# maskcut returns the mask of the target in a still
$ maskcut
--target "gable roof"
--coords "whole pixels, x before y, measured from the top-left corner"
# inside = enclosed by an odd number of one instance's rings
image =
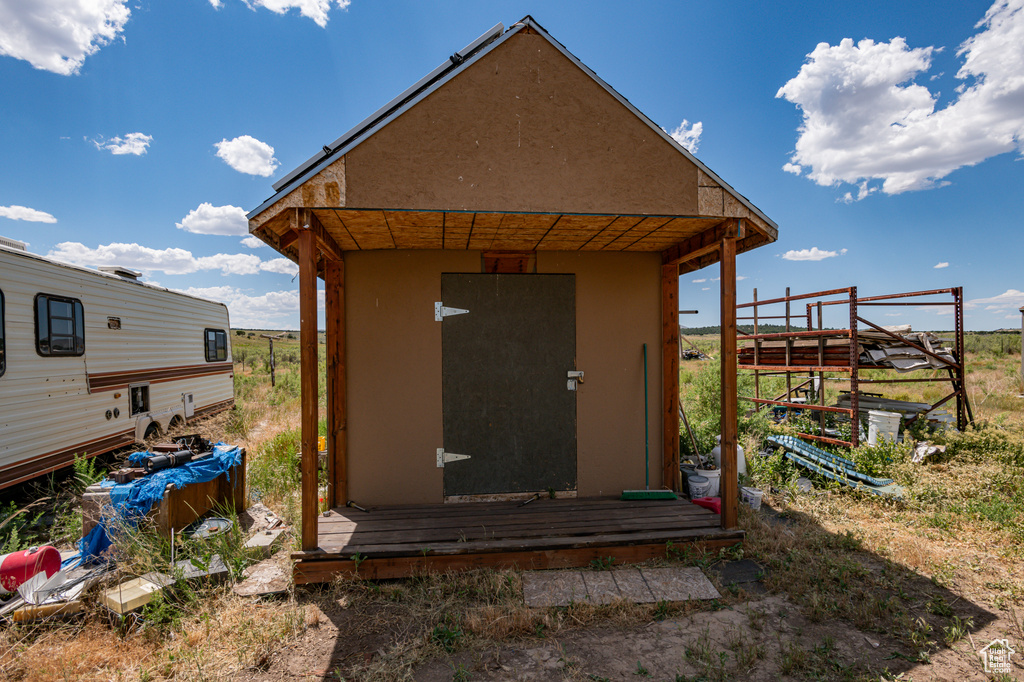
[[[761,211],[677,142],[663,129],[652,121],[578,59],[528,15],[502,34],[503,26],[500,22],[404,92],[340,137],[274,184],[275,194],[247,215],[251,219],[265,211],[284,197],[353,150],[361,143],[437,90],[521,31],[529,31],[541,36],[604,90],[701,171],[711,182],[719,186],[759,219],[770,240],[777,238],[777,225]]]

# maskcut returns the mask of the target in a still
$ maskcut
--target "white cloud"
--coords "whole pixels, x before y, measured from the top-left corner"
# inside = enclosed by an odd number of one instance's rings
[[[245,212],[242,208],[230,205],[216,206],[204,201],[197,208],[190,211],[180,223],[176,223],[177,228],[189,232],[198,234],[239,236],[248,234],[248,220]]]
[[[189,251],[180,248],[155,249],[132,243],[114,243],[91,248],[77,242],[61,242],[46,255],[57,260],[85,266],[119,265],[148,273],[159,272],[174,275],[188,274],[208,270],[220,270],[223,275],[241,275],[256,274],[262,271],[283,272],[284,268],[272,261],[264,262],[257,256],[250,254],[217,254],[212,256],[196,257]]]
[[[934,269],[941,269],[946,268],[950,265],[949,264],[948,262],[940,262],[933,266]]]
[[[261,248],[266,246],[266,243],[261,240],[257,237],[253,235],[249,235],[242,239],[241,242],[246,247],[253,249]]]
[[[184,293],[223,302],[228,306],[231,323],[233,327],[264,328],[272,328],[289,327],[280,323],[281,318],[296,318],[299,308],[299,296],[297,290],[274,291],[259,295],[253,295],[241,289],[230,286],[192,287],[178,290]],[[324,309],[325,292],[322,288],[318,292],[318,309]]]
[[[672,138],[691,153],[696,153],[702,133],[702,122],[697,122],[690,124],[688,120],[684,119],[670,134]]]
[[[1024,305],[1024,291],[1020,291],[1015,289],[1009,289],[1003,293],[996,296],[987,298],[973,299],[966,302],[965,307],[968,309],[975,309],[983,306],[986,311],[998,311],[1017,310]]]
[[[77,74],[86,58],[117,37],[130,17],[126,0],[4,0],[0,2],[0,54],[24,60],[36,68],[62,75]]]
[[[738,275],[735,277],[736,281],[740,281],[748,279],[748,277],[746,276]]]
[[[128,154],[137,156],[144,155],[153,139],[151,135],[147,135],[140,132],[127,133],[124,137],[115,137],[105,141],[97,140],[92,141],[96,148],[102,150],[108,150],[115,155],[124,155]]]
[[[248,135],[243,135],[230,140],[224,139],[214,145],[217,149],[217,156],[225,161],[231,167],[237,171],[248,174],[266,177],[271,176],[278,166],[278,162],[274,155],[274,148],[267,144]]]
[[[301,15],[311,19],[322,28],[326,27],[328,20],[328,13],[335,4],[340,10],[347,10],[352,0],[243,0],[249,8],[254,10],[259,7],[263,7],[278,14],[285,14],[291,9],[298,9]],[[210,0],[211,5],[215,8],[220,8],[224,0]]]
[[[838,252],[834,251],[822,250],[815,246],[809,249],[793,250],[788,251],[782,255],[782,259],[793,261],[818,261],[847,253],[845,248]]]
[[[702,287],[701,291],[706,291],[710,290],[710,287]]]
[[[786,83],[775,95],[796,104],[804,113],[798,139],[788,166],[810,168],[807,176],[821,186],[859,185],[858,200],[879,188],[865,183],[882,181],[880,189],[888,195],[947,184],[941,180],[960,167],[975,165],[992,156],[1023,147],[1024,128],[1024,0],[997,0],[975,27],[979,31],[960,45],[956,54],[964,63],[955,76],[961,81],[955,99],[943,109],[935,110],[938,95],[913,80],[930,69],[932,57],[943,48],[927,47],[910,48],[904,38],[897,37],[888,42],[842,40],[836,47],[821,42],[809,55],[797,76]]]
[[[197,270],[221,270],[223,275],[237,275],[256,274],[261,271],[262,260],[257,256],[249,254],[217,254],[213,256],[195,258],[195,262]]]
[[[48,213],[34,209],[18,205],[12,205],[10,206],[0,206],[0,217],[7,218],[13,220],[20,220],[32,222],[57,223],[56,217]]]
[[[260,268],[265,271],[293,276],[297,274],[299,270],[298,266],[290,260],[286,258],[277,258],[261,263]]]
[[[802,172],[802,167],[798,164],[791,163],[787,163],[781,168],[786,172],[791,173],[795,175],[800,175]]]
[[[707,281],[707,278],[700,278],[698,279],[693,279],[692,282],[695,283],[703,283]]]

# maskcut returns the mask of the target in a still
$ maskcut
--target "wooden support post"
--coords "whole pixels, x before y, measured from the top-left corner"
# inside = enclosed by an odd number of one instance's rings
[[[663,442],[662,485],[673,490],[680,490],[679,445],[680,424],[679,419],[680,388],[679,379],[679,316],[678,297],[679,285],[678,264],[662,266],[661,289],[663,336],[662,352],[663,384]]]
[[[301,546],[304,551],[316,550],[318,546],[318,407],[317,296],[316,288],[317,274],[315,235],[311,230],[301,227],[297,241],[299,260],[301,402],[301,441],[302,449],[301,472]],[[298,209],[300,225],[307,210]]]
[[[737,415],[737,384],[736,273],[735,263],[736,249],[736,233],[726,234],[721,241],[721,269],[720,273],[721,299],[721,471],[720,491],[722,528],[727,529],[735,528],[738,524]]]
[[[345,358],[345,315],[344,260],[327,260],[325,270],[326,341],[327,434],[329,494],[330,506],[344,506],[348,501],[347,478],[347,414]]]

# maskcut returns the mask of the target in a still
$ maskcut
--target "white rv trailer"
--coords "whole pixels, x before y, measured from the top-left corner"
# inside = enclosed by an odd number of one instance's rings
[[[26,252],[22,243],[0,239],[0,489],[69,465],[76,455],[93,456],[140,441],[157,430],[165,432],[171,425],[230,408],[234,404],[229,318],[225,305],[138,282],[136,272],[110,267],[105,272],[62,263]]]

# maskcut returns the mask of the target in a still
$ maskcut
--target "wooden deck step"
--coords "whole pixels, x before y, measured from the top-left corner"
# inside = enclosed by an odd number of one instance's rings
[[[684,500],[644,501],[609,499],[538,499],[524,506],[521,502],[505,502],[417,505],[371,509],[367,512],[341,507],[318,519],[319,550],[293,553],[296,584],[329,580],[338,573],[353,572],[368,578],[402,577],[424,570],[460,570],[483,567],[553,568],[586,565],[590,560],[612,556],[623,564],[665,556],[668,544],[719,547],[742,542],[743,531],[722,529],[720,516]]]

